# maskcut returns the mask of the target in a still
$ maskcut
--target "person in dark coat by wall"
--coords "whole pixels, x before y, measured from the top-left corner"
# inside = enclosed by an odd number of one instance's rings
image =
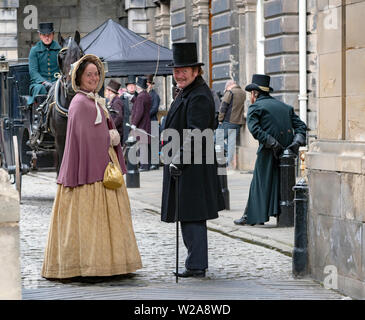
[[[299,147],[306,145],[306,125],[295,113],[293,107],[273,98],[269,93],[274,90],[270,87],[270,76],[255,74],[252,78],[252,83],[245,88],[246,91],[251,92],[251,104],[248,110],[247,117],[247,125],[249,130],[255,139],[259,141],[259,145],[252,182],[250,186],[249,197],[243,216],[239,219],[233,221],[236,225],[248,225],[263,224],[269,220],[270,216],[277,216],[280,214],[279,197],[280,186],[279,167],[279,157],[285,149],[290,149],[298,155]]]
[[[105,90],[105,96],[108,100],[108,103],[107,108],[115,124],[116,128],[119,133],[121,142],[123,141],[124,129],[124,106],[122,101],[119,97],[118,95],[118,91],[121,85],[121,84],[116,81],[112,79],[111,79],[108,84]]]
[[[224,201],[217,174],[217,163],[215,158],[214,143],[215,106],[211,91],[201,76],[203,63],[198,63],[196,43],[173,43],[173,75],[178,87],[178,92],[167,114],[163,133],[164,147],[168,148],[170,144],[175,145],[176,141],[168,139],[168,130],[179,133],[179,147],[174,154],[172,146],[171,152],[165,152],[169,155],[163,155],[164,160],[163,187],[161,213],[161,221],[173,223],[180,220],[183,240],[188,251],[188,255],[185,261],[185,270],[177,275],[181,277],[204,277],[208,264],[208,249],[206,220],[218,218],[218,211],[224,210]],[[183,134],[184,129],[196,129],[200,132],[207,131],[211,132],[211,139],[202,140],[202,160],[200,164],[195,162],[197,155],[190,145],[199,143],[193,134]],[[178,180],[179,215],[177,221],[175,215],[175,189]],[[206,149],[206,145],[213,150],[213,158],[210,163]],[[190,157],[190,164],[183,162],[187,153]],[[167,156],[172,160],[166,162]],[[174,176],[179,176],[177,181]]]
[[[137,97],[132,99],[133,107],[131,117],[131,128],[134,134],[138,135],[139,137],[140,163],[140,171],[146,171],[150,169],[148,150],[148,145],[150,142],[150,136],[144,134],[139,131],[137,132],[135,131],[137,128],[145,131],[146,133],[151,134],[151,129],[150,112],[152,101],[151,96],[147,92],[147,79],[144,77],[138,77],[136,85],[136,90],[138,93]]]

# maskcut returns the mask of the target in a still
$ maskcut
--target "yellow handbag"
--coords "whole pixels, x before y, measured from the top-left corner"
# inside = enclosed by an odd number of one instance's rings
[[[120,188],[123,184],[124,180],[119,164],[114,148],[110,146],[109,149],[109,155],[112,161],[108,163],[104,173],[103,183],[106,188],[111,189],[116,189]]]

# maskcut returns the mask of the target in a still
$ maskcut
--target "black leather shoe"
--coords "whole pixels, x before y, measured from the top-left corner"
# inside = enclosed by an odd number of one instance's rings
[[[239,225],[245,225],[247,224],[247,220],[246,216],[243,215],[240,219],[234,220],[234,224]]]
[[[195,270],[189,269],[185,269],[182,273],[178,273],[178,277],[186,278],[189,277],[205,277],[205,270],[201,270],[197,269]],[[176,272],[174,272],[175,277],[176,276]]]
[[[151,165],[150,170],[159,170],[159,166],[157,165]]]

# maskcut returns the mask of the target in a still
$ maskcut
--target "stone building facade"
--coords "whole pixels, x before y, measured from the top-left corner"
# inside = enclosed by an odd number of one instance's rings
[[[0,0],[0,57],[3,56],[8,60],[17,60],[18,56],[17,25],[17,13],[19,5],[19,0]]]
[[[309,205],[309,265],[312,276],[321,281],[327,277],[333,280],[338,289],[353,297],[365,300],[365,135],[365,38],[363,34],[364,26],[365,0],[342,0],[329,1],[318,1],[317,47],[319,71],[318,105],[318,139],[311,144],[307,157],[310,200]]]

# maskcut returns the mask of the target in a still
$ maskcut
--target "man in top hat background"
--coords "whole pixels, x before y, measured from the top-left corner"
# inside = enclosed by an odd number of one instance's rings
[[[204,277],[208,266],[208,245],[206,220],[218,218],[218,211],[224,210],[224,201],[219,184],[217,172],[217,164],[214,157],[213,163],[207,160],[206,146],[214,149],[215,109],[214,100],[210,89],[202,77],[203,71],[201,67],[204,63],[198,62],[196,43],[185,42],[172,44],[173,52],[173,75],[178,87],[177,95],[172,103],[166,118],[164,130],[173,129],[179,133],[180,143],[176,153],[172,154],[175,148],[171,147],[171,163],[164,162],[161,220],[165,222],[175,222],[180,221],[183,240],[188,252],[185,262],[185,270],[177,275],[181,277]],[[184,129],[212,132],[211,139],[202,139],[200,145],[201,159],[200,163],[195,163],[194,148],[199,143],[193,134],[184,134]],[[175,218],[175,208],[176,184],[178,182],[179,216]],[[163,137],[164,148],[173,143],[167,137]],[[190,157],[190,164],[183,162],[187,153]]]
[[[151,74],[146,76],[147,80],[147,87],[148,85],[147,91],[150,95],[152,100],[152,103],[150,113],[150,117],[151,121],[156,121],[158,120],[157,116],[158,110],[159,112],[160,98],[158,94],[154,89],[154,82],[153,75]]]
[[[148,85],[147,92],[150,94],[152,101],[150,112],[150,120],[153,121],[158,121],[157,115],[159,110],[160,102],[160,98],[157,92],[155,91],[154,86],[154,78],[153,74],[150,74],[146,76],[147,80],[147,87]],[[159,169],[159,165],[155,164],[151,164],[150,169],[151,170],[157,170]],[[151,149],[149,144],[149,157],[151,154]],[[148,158],[151,159],[151,157]]]
[[[138,95],[132,99],[133,105],[132,113],[131,118],[131,127],[134,131],[136,128],[144,130],[146,133],[151,134],[151,127],[150,112],[152,101],[151,96],[147,92],[147,79],[144,77],[138,77],[136,85],[136,90]],[[140,162],[140,171],[147,171],[150,169],[149,152],[150,137],[148,135],[138,132],[134,132],[134,134],[139,136],[139,142]]]
[[[270,86],[270,77],[266,75],[255,74],[252,78],[252,83],[246,86],[245,90],[251,93],[250,99],[252,104],[249,106],[247,116],[247,125],[249,130],[255,139],[259,141],[259,146],[254,171],[253,178],[251,182],[248,201],[243,216],[239,219],[233,222],[238,225],[247,225],[263,224],[268,221],[270,216],[277,216],[280,214],[279,197],[280,188],[279,167],[279,157],[285,149],[289,149],[298,155],[299,147],[306,145],[306,125],[296,114],[293,107],[286,104],[269,95],[273,90]]]
[[[118,91],[121,85],[120,83],[112,79],[111,79],[108,84],[105,90],[105,96],[108,100],[107,109],[108,109],[115,124],[116,128],[119,133],[120,137],[120,141],[123,142],[124,128],[124,106],[122,101],[119,97],[118,95]]]
[[[123,103],[124,107],[124,122],[127,123],[131,123],[131,115],[133,107],[133,104],[132,99],[136,97],[137,97],[136,86],[136,76],[132,75],[129,75],[125,83],[125,92],[122,93],[120,97]],[[130,128],[125,125],[124,134],[124,139],[123,144],[127,138],[128,138],[130,130]]]
[[[53,23],[45,23],[40,23],[38,33],[39,33],[40,41],[36,45],[31,48],[29,56],[30,89],[30,97],[27,104],[33,104],[35,96],[42,94],[46,94],[52,85],[57,79],[54,74],[59,72],[59,69],[57,59],[57,55],[61,49],[60,45],[54,40],[54,32]]]

